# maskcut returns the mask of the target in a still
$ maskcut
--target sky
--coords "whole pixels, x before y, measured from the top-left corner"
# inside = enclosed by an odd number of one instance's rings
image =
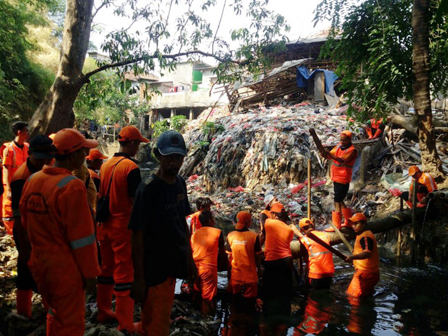
[[[299,39],[303,39],[330,27],[330,22],[321,22],[314,28],[313,23],[314,11],[321,0],[270,0],[268,8],[284,16],[291,27],[291,31],[287,35],[291,42]],[[130,21],[115,17],[111,8],[103,8],[98,13],[94,20],[95,25],[100,28],[102,33],[92,32],[91,37],[91,41],[99,50],[102,43],[107,32],[111,31],[121,26],[128,26]],[[235,17],[230,9],[226,9],[219,31],[221,35],[226,36],[231,29],[244,25],[244,16]],[[217,0],[216,10],[208,12],[210,22],[217,25],[219,21],[220,11],[224,0]],[[176,14],[180,14],[186,11],[186,6],[182,5],[186,0],[179,0],[179,5],[172,7],[171,18],[175,18]],[[132,27],[143,30],[145,25],[137,23]],[[99,4],[102,0],[95,0],[95,5]],[[231,3],[231,0],[227,0],[227,4]],[[204,0],[196,0],[198,3]],[[243,0],[246,4],[249,0]],[[165,0],[167,4],[170,1]],[[174,26],[175,22],[171,24]]]

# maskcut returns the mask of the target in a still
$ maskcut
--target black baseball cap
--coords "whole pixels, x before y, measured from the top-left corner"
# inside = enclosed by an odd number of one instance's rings
[[[54,154],[55,154],[53,146],[52,148],[53,140],[47,136],[43,135],[38,135],[34,137],[33,137],[29,143],[29,153],[30,153],[37,159],[50,159],[54,158]]]
[[[159,138],[157,142],[157,148],[161,155],[165,156],[173,154],[179,154],[185,156],[187,155],[186,145],[182,135],[178,132],[174,131],[167,131],[162,133]]]

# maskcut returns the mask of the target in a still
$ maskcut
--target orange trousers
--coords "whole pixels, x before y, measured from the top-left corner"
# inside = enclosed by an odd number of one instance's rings
[[[81,275],[77,269],[73,269],[73,265],[68,265],[71,267],[61,267],[55,268],[54,265],[50,266],[40,263],[41,268],[31,268],[44,302],[48,304],[49,308],[47,315],[47,336],[83,336],[85,328],[85,296],[84,283]]]
[[[238,295],[238,294],[246,298],[256,298],[258,295],[258,284],[256,283],[243,283],[238,281],[234,281],[231,277],[231,280],[228,287],[228,291],[234,294]]]
[[[348,288],[346,293],[351,296],[356,297],[363,297],[372,296],[374,292],[374,287],[379,281],[379,272],[369,272],[358,270],[356,270],[351,282]]]
[[[212,301],[215,296],[216,296],[217,292],[217,269],[212,270],[208,269],[203,270],[198,270],[198,280],[194,287],[196,291],[200,292],[203,299],[204,300]]]
[[[139,327],[138,334],[142,336],[168,336],[170,332],[171,311],[174,300],[174,295],[176,280],[175,278],[169,278],[164,282],[155,286],[148,287],[146,297],[142,307],[141,316],[141,321]]]
[[[133,281],[133,268],[131,256],[131,231],[126,226],[130,218],[118,218],[112,217],[109,221],[103,224],[98,228],[97,233],[98,240],[100,245],[100,249],[102,261],[101,266],[101,277],[113,277],[115,284],[115,289],[114,294],[120,296],[120,293],[116,289],[122,287],[123,291],[128,291]],[[118,286],[121,284],[127,284],[124,286]]]

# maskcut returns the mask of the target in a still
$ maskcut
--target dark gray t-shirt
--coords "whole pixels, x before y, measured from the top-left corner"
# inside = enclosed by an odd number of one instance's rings
[[[163,282],[169,277],[184,279],[188,278],[189,247],[190,239],[186,218],[191,212],[187,194],[185,181],[178,175],[176,181],[172,186],[154,174],[145,181],[140,184],[137,190],[130,222],[129,229],[136,231],[143,230],[144,236],[144,258],[145,278],[148,286],[154,286]]]

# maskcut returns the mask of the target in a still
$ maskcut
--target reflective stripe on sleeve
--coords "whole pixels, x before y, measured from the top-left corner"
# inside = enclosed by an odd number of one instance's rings
[[[94,243],[95,241],[95,234],[76,240],[70,242],[70,244],[72,249],[78,249],[89,245]]]
[[[70,175],[68,176],[67,176],[63,178],[58,182],[57,187],[62,188],[66,185],[71,181],[77,177]]]

